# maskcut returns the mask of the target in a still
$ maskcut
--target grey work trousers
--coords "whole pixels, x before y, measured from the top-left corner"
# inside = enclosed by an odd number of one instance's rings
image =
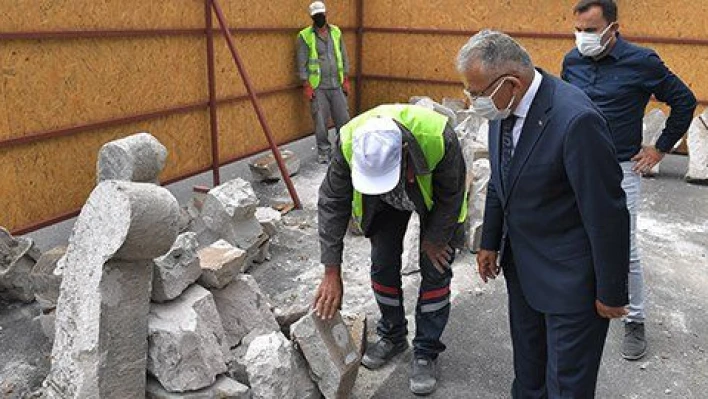
[[[632,169],[637,163],[633,161],[619,163],[623,169],[624,177],[622,183],[622,187],[626,193],[627,205],[631,220],[629,278],[628,282],[629,292],[629,312],[624,321],[629,322],[644,323],[645,319],[644,296],[644,283],[642,266],[640,260],[637,242],[637,220],[638,212],[641,201],[641,176]]]
[[[316,89],[314,98],[311,103],[311,109],[315,130],[318,151],[318,155],[324,155],[329,156],[331,151],[331,144],[328,137],[328,132],[327,123],[331,116],[336,127],[337,134],[336,139],[338,141],[339,135],[339,131],[350,119],[348,108],[347,98],[341,87],[333,89]]]

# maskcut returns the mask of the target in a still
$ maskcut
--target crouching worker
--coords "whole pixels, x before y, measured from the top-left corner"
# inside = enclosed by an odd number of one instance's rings
[[[339,143],[319,192],[318,208],[321,261],[325,265],[324,277],[314,298],[314,307],[321,318],[331,318],[341,306],[343,291],[341,272],[343,241],[352,214],[371,243],[371,283],[381,314],[377,327],[378,341],[368,347],[362,362],[366,368],[377,369],[408,348],[407,325],[403,303],[401,272],[404,235],[412,212],[418,212],[421,221],[420,266],[422,279],[416,309],[416,333],[413,341],[414,353],[409,389],[416,394],[430,394],[437,386],[437,356],[446,349],[440,338],[449,319],[451,270],[456,248],[462,245],[464,237],[462,225],[466,216],[465,165],[459,142],[446,117],[420,106],[397,104],[379,106],[358,116],[342,128]]]

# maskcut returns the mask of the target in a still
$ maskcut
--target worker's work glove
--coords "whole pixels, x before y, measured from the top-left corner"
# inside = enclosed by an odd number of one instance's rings
[[[345,77],[342,86],[342,88],[345,95],[348,96],[350,92],[351,88],[351,86],[350,81],[348,77]]]
[[[314,90],[308,81],[303,84],[304,90],[304,95],[307,100],[311,101],[314,99],[315,95]]]

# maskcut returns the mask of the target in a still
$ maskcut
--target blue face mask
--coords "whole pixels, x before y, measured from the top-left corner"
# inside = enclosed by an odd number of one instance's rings
[[[515,99],[515,95],[511,100],[505,109],[501,110],[498,109],[493,100],[494,95],[496,94],[503,85],[507,78],[503,78],[495,90],[488,96],[479,96],[475,97],[471,96],[469,92],[465,90],[465,93],[469,98],[471,105],[470,110],[477,115],[489,120],[499,120],[507,118],[511,112],[511,107]]]

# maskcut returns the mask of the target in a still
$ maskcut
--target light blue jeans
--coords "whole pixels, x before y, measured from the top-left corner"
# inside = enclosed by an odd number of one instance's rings
[[[632,160],[620,163],[624,175],[622,183],[622,187],[626,194],[627,206],[630,216],[630,245],[629,284],[629,312],[625,319],[625,322],[631,322],[644,323],[645,319],[644,302],[644,290],[643,273],[638,252],[636,235],[637,231],[637,218],[639,207],[641,200],[641,176],[632,170],[635,164]]]

